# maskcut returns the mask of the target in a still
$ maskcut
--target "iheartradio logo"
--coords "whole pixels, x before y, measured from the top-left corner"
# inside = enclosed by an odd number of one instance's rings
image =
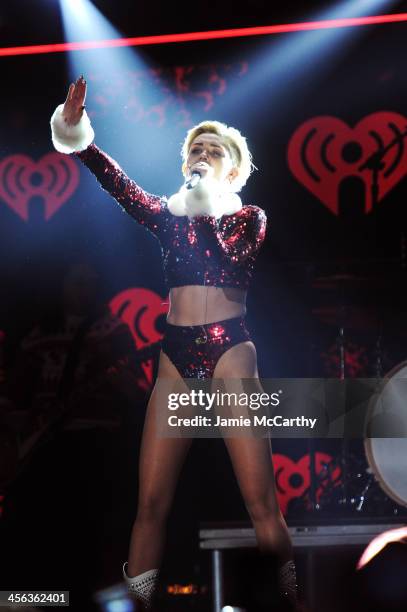
[[[44,203],[44,218],[47,222],[69,199],[78,187],[79,181],[79,170],[75,161],[68,156],[53,152],[45,155],[36,162],[26,155],[12,155],[0,160],[0,199],[16,214],[24,221],[29,221],[29,202],[34,196],[41,197]]]
[[[396,142],[384,155],[378,175],[377,203],[381,201],[407,174],[407,140],[401,136],[407,130],[407,120],[403,115],[390,112],[379,112],[366,116],[353,128],[338,118],[330,116],[315,117],[300,125],[291,138],[288,147],[288,165],[292,174],[334,214],[339,215],[339,197],[341,184],[347,177],[357,177],[364,183],[365,191],[364,213],[369,213],[373,208],[372,191],[373,172],[370,168],[360,169],[370,156]]]
[[[162,334],[157,330],[156,323],[159,318],[167,314],[168,310],[168,302],[163,300],[163,298],[152,290],[139,287],[141,288],[129,288],[122,291],[113,297],[109,304],[112,314],[120,317],[128,326],[134,339],[135,345],[138,350],[142,349],[161,340]],[[153,381],[153,364],[151,359],[148,363],[143,363],[143,367],[146,377],[151,385]]]
[[[306,494],[310,486],[310,457],[308,453],[296,461],[285,455],[277,453],[273,453],[273,460],[276,482],[278,501],[283,514],[287,513],[289,503],[292,499],[301,498]],[[333,463],[333,457],[325,452],[316,451],[315,456],[315,469],[317,474],[321,474],[326,470],[326,466]],[[337,486],[341,484],[341,469],[334,465],[332,472],[329,474],[330,478],[328,485],[332,486]],[[321,481],[316,492],[316,499],[319,502],[324,491],[324,485],[328,484]]]

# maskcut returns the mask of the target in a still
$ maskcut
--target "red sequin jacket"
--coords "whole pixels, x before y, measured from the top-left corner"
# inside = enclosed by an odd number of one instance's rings
[[[235,214],[222,216],[219,220],[208,216],[199,216],[191,220],[186,216],[175,216],[168,209],[166,199],[146,192],[125,174],[115,161],[93,144],[85,150],[76,154],[92,172],[105,190],[116,199],[123,209],[153,233],[160,241],[164,258],[164,272],[168,288],[190,285],[203,285],[246,289],[250,281],[256,256],[265,236],[266,226],[266,216],[264,211],[256,206],[246,205]]]

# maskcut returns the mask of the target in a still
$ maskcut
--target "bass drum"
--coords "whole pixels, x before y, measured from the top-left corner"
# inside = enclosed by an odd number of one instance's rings
[[[386,494],[400,505],[407,507],[407,360],[398,365],[386,375],[385,380],[379,392],[372,402],[369,408],[364,442],[366,457],[379,485]],[[383,437],[374,437],[379,435]]]

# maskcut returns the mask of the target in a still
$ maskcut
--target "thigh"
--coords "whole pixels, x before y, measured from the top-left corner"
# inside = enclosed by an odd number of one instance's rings
[[[171,379],[182,385],[182,380],[175,367],[164,353],[161,352],[157,381],[150,398],[146,412],[141,447],[139,467],[140,486],[139,491],[139,505],[157,499],[170,503],[177,483],[179,473],[182,467],[183,462],[192,443],[192,438],[167,438],[158,436],[157,417],[157,411],[167,411],[167,406],[163,404],[163,395],[157,391],[161,379]]]
[[[266,505],[276,511],[278,510],[278,504],[272,459],[270,438],[257,438],[248,436],[236,438],[226,437],[224,439],[232,464],[235,475],[246,506],[250,507],[258,503]]]
[[[230,348],[221,355],[214,369],[213,378],[231,378],[235,379],[242,378],[258,378],[257,355],[255,346],[252,341],[245,341],[237,344]]]
[[[255,437],[249,428],[246,436],[232,437],[224,437],[225,442],[241,492],[246,504],[251,504],[257,500],[266,501],[277,509],[278,505],[273,466],[270,437]],[[258,377],[257,358],[255,345],[250,341],[236,345],[224,353],[218,362],[214,374],[214,379],[221,379],[225,388],[236,392],[248,390],[247,384],[243,385],[242,379],[250,379],[249,391],[260,393],[264,392]],[[243,408],[238,406],[232,411],[235,415],[242,414]]]

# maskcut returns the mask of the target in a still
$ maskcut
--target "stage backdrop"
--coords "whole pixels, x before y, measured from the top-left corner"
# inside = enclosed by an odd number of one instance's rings
[[[249,298],[249,324],[258,349],[261,376],[340,376],[341,368],[338,335],[346,317],[345,362],[346,376],[371,376],[377,371],[378,341],[382,371],[405,359],[406,321],[404,289],[407,260],[406,185],[407,145],[402,136],[407,127],[407,88],[402,53],[405,48],[406,27],[405,23],[343,30],[336,42],[328,36],[322,42],[301,33],[268,37],[171,45],[133,51],[143,60],[110,70],[101,62],[86,70],[91,54],[97,59],[97,51],[76,52],[76,63],[82,61],[89,89],[86,105],[96,132],[96,143],[120,163],[126,172],[149,192],[170,195],[182,185],[180,148],[187,129],[203,119],[217,119],[239,128],[247,137],[257,169],[242,192],[243,201],[261,206],[268,214],[268,232],[259,259]],[[52,304],[58,302],[63,272],[74,263],[91,264],[102,279],[104,301],[128,324],[137,349],[159,341],[168,304],[158,244],[154,237],[123,213],[74,156],[63,156],[52,149],[49,119],[56,105],[63,102],[70,80],[70,58],[64,54],[1,58],[2,73],[8,84],[0,100],[0,263],[1,285],[0,327],[7,338],[8,359],[12,360],[24,335]],[[308,446],[298,448],[289,441],[276,451],[277,476],[283,509],[307,487]],[[338,450],[320,448],[315,459],[320,466]],[[379,166],[372,164],[372,153],[383,152]],[[151,363],[145,372],[152,381]]]

